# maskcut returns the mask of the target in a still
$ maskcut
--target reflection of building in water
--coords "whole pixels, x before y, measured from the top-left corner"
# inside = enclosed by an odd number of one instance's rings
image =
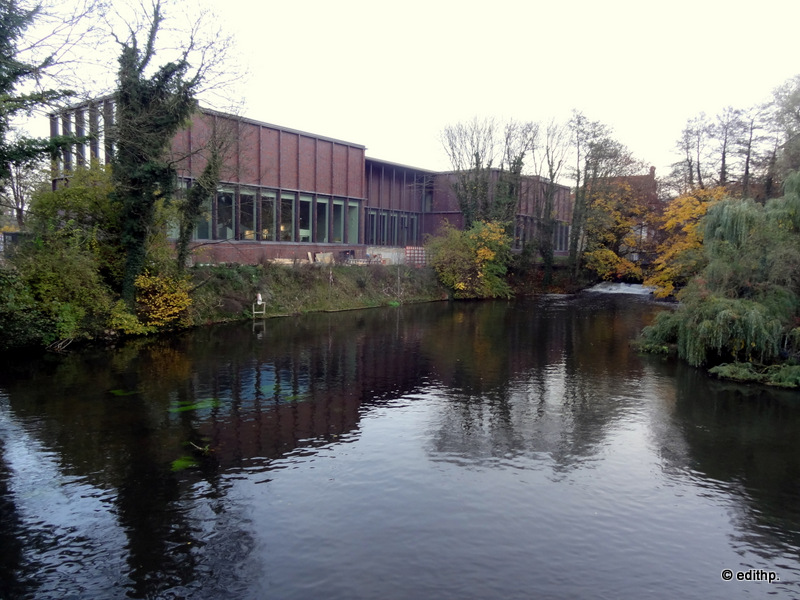
[[[382,327],[376,332],[367,318],[354,316],[350,319],[339,318],[334,330],[311,327],[304,335],[284,336],[282,331],[265,331],[261,337],[250,336],[247,344],[242,344],[241,331],[218,347],[226,359],[223,366],[215,360],[194,360],[191,402],[217,398],[213,407],[196,412],[194,426],[199,435],[208,438],[221,468],[267,462],[282,456],[298,447],[313,446],[333,441],[356,429],[365,406],[393,399],[417,390],[427,370],[418,348],[421,329],[413,324],[400,321],[395,329]],[[174,419],[182,419],[177,412]]]

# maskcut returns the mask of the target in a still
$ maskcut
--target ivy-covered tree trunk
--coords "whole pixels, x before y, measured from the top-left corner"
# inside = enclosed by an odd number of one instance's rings
[[[153,226],[156,204],[159,198],[172,195],[177,173],[168,156],[168,148],[173,137],[195,109],[194,91],[199,81],[199,75],[187,78],[188,62],[184,59],[165,64],[148,77],[144,74],[155,54],[155,45],[159,27],[163,19],[160,3],[155,3],[145,46],[141,49],[134,33],[122,46],[116,102],[116,119],[113,135],[115,149],[112,164],[113,168],[114,196],[120,207],[122,223],[121,242],[125,250],[126,258],[122,284],[122,296],[130,306],[134,305],[135,281],[144,268],[147,240]]]
[[[217,144],[212,143],[208,161],[203,171],[187,192],[185,201],[181,208],[179,235],[177,245],[177,256],[178,270],[183,272],[189,255],[189,245],[195,224],[202,211],[203,204],[212,199],[219,183],[222,164],[222,155]]]

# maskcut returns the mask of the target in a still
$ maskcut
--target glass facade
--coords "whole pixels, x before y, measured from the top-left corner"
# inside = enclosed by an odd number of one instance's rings
[[[206,200],[196,224],[193,240],[250,240],[254,241],[349,244],[404,247],[421,245],[420,213],[372,208],[367,208],[363,214],[363,239],[360,235],[362,214],[362,200],[248,186],[222,185],[213,199]],[[519,214],[514,234],[514,247],[518,249],[535,239],[536,218]],[[570,225],[563,222],[557,222],[554,233],[554,251],[561,253],[568,251]],[[180,195],[192,184],[187,179],[178,182]],[[422,197],[423,208],[429,204],[429,199]],[[177,229],[169,231],[173,237],[177,237]]]
[[[421,237],[418,227],[417,215],[411,212],[391,211],[376,209],[368,209],[366,215],[366,222],[364,236],[364,243],[368,245],[399,246],[415,246],[421,244]]]
[[[213,199],[207,200],[202,209],[202,213],[195,226],[193,240],[245,240],[317,243],[359,243],[359,233],[361,200],[291,192],[251,186],[238,186],[222,185]],[[178,183],[182,190],[192,185],[187,179]],[[177,229],[169,231],[172,237],[177,237]]]

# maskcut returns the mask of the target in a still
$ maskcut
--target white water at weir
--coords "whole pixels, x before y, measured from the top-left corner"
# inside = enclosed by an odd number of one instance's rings
[[[655,288],[649,286],[645,286],[641,284],[635,284],[608,282],[602,282],[584,290],[590,292],[612,294],[630,294],[647,296],[652,294]]]

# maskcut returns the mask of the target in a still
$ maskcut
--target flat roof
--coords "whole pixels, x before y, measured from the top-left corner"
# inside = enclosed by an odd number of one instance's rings
[[[399,168],[410,170],[423,172],[427,174],[437,174],[440,172],[421,168],[394,162],[365,156],[365,160],[370,162],[377,163],[394,167]]]
[[[241,116],[204,107],[198,105],[199,110],[205,113],[216,115],[263,127],[270,128],[307,137],[328,141],[339,144],[358,148],[366,150],[366,146],[359,144],[331,137],[300,130]]]

